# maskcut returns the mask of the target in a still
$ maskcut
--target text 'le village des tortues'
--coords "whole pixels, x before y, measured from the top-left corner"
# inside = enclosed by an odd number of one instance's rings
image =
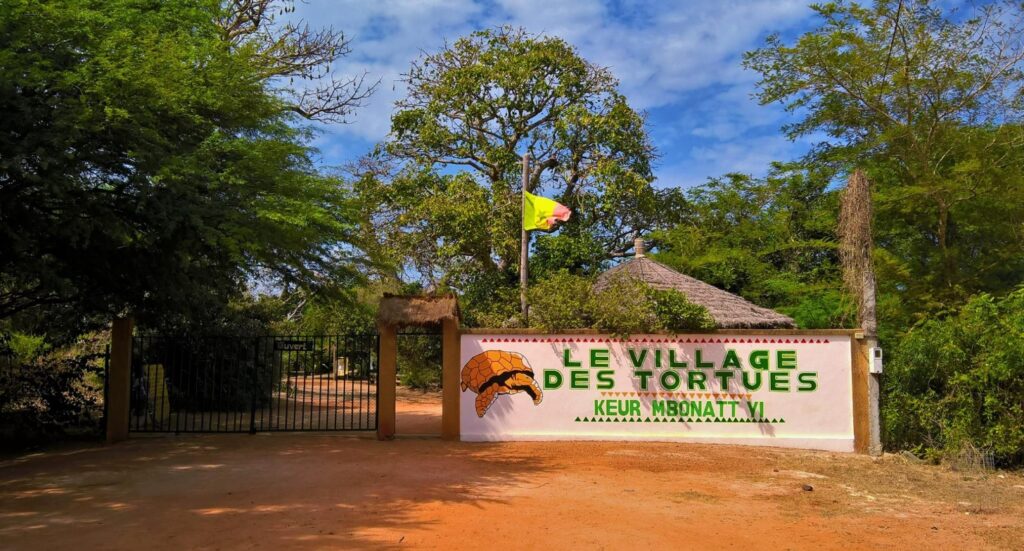
[[[754,350],[743,356],[729,348],[719,364],[705,358],[703,350],[696,349],[692,358],[686,357],[681,351],[656,348],[628,348],[626,352],[635,382],[633,389],[644,391],[707,391],[712,389],[711,382],[716,381],[719,392],[752,392],[764,389],[773,392],[814,392],[818,386],[816,371],[799,371],[796,350]],[[606,348],[592,348],[583,357],[575,358],[571,349],[563,349],[561,369],[544,369],[543,374],[544,389],[611,390],[615,388],[614,370],[611,366],[611,351]],[[656,401],[649,404],[650,414],[674,416],[679,415],[718,416],[724,420],[736,417],[740,401],[724,400],[692,402]],[[640,402],[636,400],[596,400],[594,415],[640,415]],[[750,416],[759,417],[764,414],[763,402],[747,402],[745,408]]]

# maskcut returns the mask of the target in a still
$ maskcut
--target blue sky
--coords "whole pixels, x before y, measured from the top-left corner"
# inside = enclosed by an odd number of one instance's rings
[[[793,36],[815,25],[807,0],[683,1],[644,2],[634,1],[496,0],[376,1],[309,0],[298,4],[296,15],[314,26],[329,25],[347,33],[353,52],[335,67],[340,74],[366,72],[382,81],[377,92],[348,124],[324,125],[315,142],[324,166],[343,165],[362,156],[387,135],[394,101],[404,95],[400,76],[421,53],[438,51],[446,39],[451,41],[476,29],[506,24],[524,27],[531,32],[559,36],[574,45],[587,60],[611,68],[633,108],[648,112],[650,133],[661,156],[655,168],[659,186],[693,187],[711,177],[734,171],[764,175],[771,161],[792,159],[804,153],[812,143],[807,141],[789,142],[779,130],[791,118],[779,105],[761,106],[751,97],[758,76],[741,68],[742,53],[760,45],[771,31]]]

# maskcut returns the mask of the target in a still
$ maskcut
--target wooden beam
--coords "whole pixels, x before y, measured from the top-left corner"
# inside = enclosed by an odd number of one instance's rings
[[[379,337],[379,351],[378,355],[379,367],[378,376],[377,435],[379,440],[389,440],[394,438],[396,427],[396,395],[397,373],[397,329],[390,325],[382,325],[378,327]]]
[[[461,343],[458,319],[447,319],[442,322],[442,387],[443,391],[442,404],[442,438],[446,440],[460,440],[460,353]]]
[[[107,376],[106,409],[106,443],[111,444],[127,440],[129,432],[131,380],[131,366],[133,322],[131,318],[124,317],[113,320],[111,332],[111,342],[110,359]]]
[[[852,369],[852,396],[854,439],[854,448],[857,453],[865,454],[869,453],[870,437],[869,398],[868,392],[869,388],[868,358],[868,341],[863,339],[851,339]]]

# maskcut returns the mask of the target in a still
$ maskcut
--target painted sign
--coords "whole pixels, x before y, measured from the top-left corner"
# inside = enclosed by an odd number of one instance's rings
[[[313,351],[316,349],[315,342],[310,340],[274,340],[274,351]]]
[[[849,335],[791,336],[753,333],[748,335],[645,335],[622,339],[598,335],[509,335],[463,334],[461,338],[460,422],[463,441],[532,440],[621,440],[688,441],[797,447],[853,452],[851,343]]]

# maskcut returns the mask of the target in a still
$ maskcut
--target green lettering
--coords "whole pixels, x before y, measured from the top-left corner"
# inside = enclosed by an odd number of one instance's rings
[[[635,370],[634,375],[639,378],[640,388],[642,390],[648,390],[648,379],[653,375],[653,371],[647,370]]]
[[[594,415],[602,415],[600,416],[606,415],[605,410],[605,401],[601,400],[595,400],[594,405]]]
[[[729,389],[729,382],[732,377],[736,374],[732,371],[715,371],[714,374],[718,381],[722,390],[727,392]]]
[[[781,392],[789,391],[789,372],[784,372],[774,371],[770,373],[769,385],[770,391]]]
[[[722,368],[725,369],[731,368],[742,369],[741,363],[734,349],[729,349],[726,353],[725,357],[722,364]]]
[[[752,368],[760,370],[767,370],[769,367],[769,352],[766,350],[755,350],[750,353],[749,362]]]
[[[794,369],[797,367],[796,356],[796,351],[792,350],[779,350],[777,353],[777,369]]]
[[[590,349],[590,367],[604,368],[609,366],[609,349]]]
[[[677,371],[667,370],[662,373],[660,379],[662,388],[669,391],[676,390],[680,385],[681,379]]]
[[[798,380],[800,384],[797,391],[804,392],[810,392],[816,390],[817,386],[816,375],[817,377],[817,372],[805,372],[798,375]]]
[[[563,382],[563,378],[561,372],[554,370],[544,370],[544,385],[545,389],[555,389],[560,388]]]
[[[602,390],[607,390],[614,387],[614,378],[613,380],[614,371],[608,370],[601,370],[596,373],[597,385],[597,389]]]
[[[563,354],[563,365],[566,367],[579,367],[582,365],[580,361],[573,361],[571,358],[571,351],[569,348],[565,348]]]
[[[702,369],[707,369],[714,368],[713,362],[702,362],[702,349],[695,349],[695,367]]]
[[[688,371],[688,387],[691,391],[699,387],[700,390],[706,390],[706,381],[707,377],[705,373],[693,371]]]
[[[632,363],[634,368],[641,368],[648,353],[648,349],[641,349],[639,357],[636,356],[634,349],[629,349],[628,352]]]
[[[688,363],[685,361],[676,361],[676,352],[678,351],[674,350],[669,350],[669,367],[678,369],[688,367]]]
[[[661,400],[653,400],[651,403],[651,411],[652,415],[665,415],[665,401]]]
[[[762,383],[762,374],[759,372],[748,372],[744,371],[742,374],[742,380],[744,388],[748,390],[757,390],[761,387]],[[752,382],[748,376],[753,376],[754,380]]]
[[[575,370],[570,372],[570,388],[577,389],[585,389],[589,388],[589,371],[577,371]]]

